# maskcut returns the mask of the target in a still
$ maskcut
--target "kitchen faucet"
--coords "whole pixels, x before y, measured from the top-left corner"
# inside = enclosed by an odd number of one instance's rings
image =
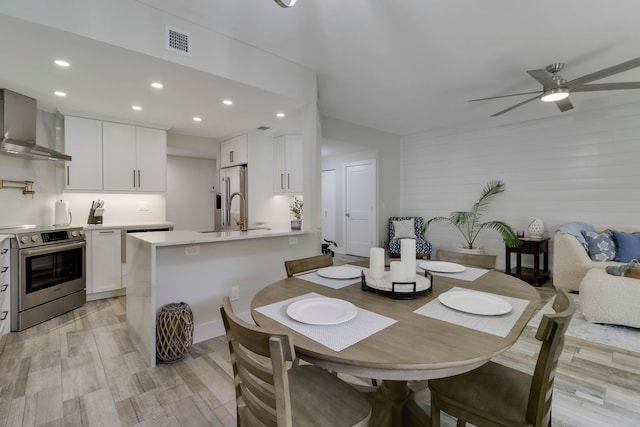
[[[247,231],[246,203],[246,200],[242,193],[238,192],[235,192],[230,195],[227,205],[227,214],[229,218],[230,216],[231,204],[233,199],[236,195],[240,197],[241,201],[240,202],[240,220],[236,221],[237,225],[240,227],[240,231]]]

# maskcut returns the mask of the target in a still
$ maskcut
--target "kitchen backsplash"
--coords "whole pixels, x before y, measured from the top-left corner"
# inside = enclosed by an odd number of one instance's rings
[[[166,203],[166,199],[164,195],[152,194],[122,194],[100,193],[63,193],[61,199],[67,202],[73,216],[73,225],[83,225],[87,223],[88,216],[92,201],[103,200],[104,204],[103,223],[131,223],[165,221]]]

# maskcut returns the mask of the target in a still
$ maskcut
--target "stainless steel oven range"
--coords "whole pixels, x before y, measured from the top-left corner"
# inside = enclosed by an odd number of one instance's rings
[[[86,280],[85,251],[86,243],[83,228],[45,229],[36,228],[14,234],[16,238],[11,240],[11,331],[20,331],[79,307],[86,303]]]

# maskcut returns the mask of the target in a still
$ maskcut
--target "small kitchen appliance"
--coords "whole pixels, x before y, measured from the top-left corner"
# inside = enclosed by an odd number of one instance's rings
[[[55,203],[55,215],[54,226],[69,226],[72,221],[72,215],[67,202],[61,200]]]

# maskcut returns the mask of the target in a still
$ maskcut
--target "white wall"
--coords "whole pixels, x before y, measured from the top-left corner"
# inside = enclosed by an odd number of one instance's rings
[[[214,229],[215,194],[220,191],[219,186],[215,160],[188,157],[168,156],[167,161],[167,176],[166,215],[167,221],[175,223],[174,229],[178,230],[209,231]]]
[[[167,153],[168,155],[198,158],[216,160],[219,149],[220,143],[212,138],[205,138],[188,135],[177,134],[171,133],[167,133]]]
[[[577,108],[569,113],[558,113],[546,119],[499,126],[415,135],[403,138],[401,191],[403,214],[421,215],[426,219],[459,210],[468,210],[478,197],[485,183],[492,179],[502,179],[506,184],[506,191],[497,197],[484,218],[488,220],[504,219],[517,229],[525,229],[532,218],[538,217],[542,219],[551,238],[559,225],[571,221],[583,221],[595,224],[627,226],[640,226],[640,166],[640,105],[635,104],[589,110]],[[457,230],[438,224],[430,229],[427,236],[436,249],[453,249],[461,240]],[[498,255],[498,268],[504,268],[504,245],[498,233],[487,231],[479,237],[478,243],[485,246],[487,253]]]
[[[399,136],[335,119],[324,117],[322,123],[322,137],[338,141],[362,145],[363,150],[346,154],[322,158],[322,170],[336,169],[336,191],[337,201],[336,206],[337,230],[336,241],[340,247],[344,246],[344,228],[343,224],[344,214],[344,163],[362,160],[377,159],[378,203],[377,209],[378,227],[378,244],[382,246],[382,241],[386,241],[388,236],[388,217],[401,214],[402,209],[399,189],[401,173],[400,168],[401,140]]]
[[[0,190],[0,225],[14,225],[29,224],[48,225],[53,224],[54,214],[54,204],[61,192],[63,186],[64,162],[41,160],[34,160],[8,155],[0,155],[0,179],[23,181],[28,180],[34,182],[33,187],[36,195],[23,195],[20,190],[7,188]],[[36,120],[37,129],[36,134],[36,141],[40,145],[62,151],[62,143],[59,130],[60,126],[59,120],[52,114],[38,110]]]

